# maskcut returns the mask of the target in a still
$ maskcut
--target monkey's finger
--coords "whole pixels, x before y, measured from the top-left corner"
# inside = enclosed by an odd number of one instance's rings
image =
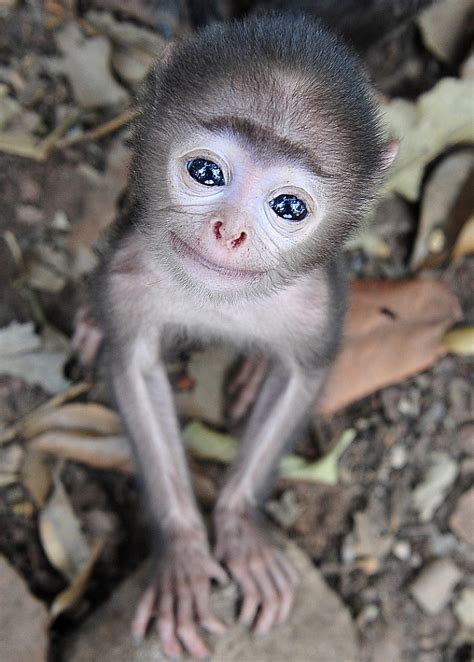
[[[262,596],[261,608],[254,630],[255,634],[262,636],[266,634],[275,622],[280,606],[278,592],[269,574],[267,563],[262,559],[259,558],[250,564],[250,570]]]
[[[284,553],[277,549],[275,555],[278,562],[280,566],[283,570],[288,578],[292,586],[295,587],[299,584],[299,578],[298,574],[291,563],[289,562]]]
[[[238,584],[242,593],[243,600],[238,621],[249,626],[253,621],[260,603],[260,596],[254,581],[248,572],[243,567],[240,562],[229,564],[230,571],[233,577]]]
[[[205,582],[194,582],[192,587],[195,609],[200,625],[210,633],[219,635],[225,633],[227,629],[224,623],[214,616],[210,609],[209,600],[209,584],[206,577]]]
[[[134,618],[132,622],[131,630],[133,639],[138,642],[142,640],[145,636],[148,625],[153,615],[156,597],[156,591],[155,586],[151,586],[143,595],[136,609]]]
[[[290,612],[294,599],[294,588],[286,574],[276,559],[272,556],[268,561],[268,570],[273,581],[278,590],[279,596],[279,606],[275,621],[276,623],[281,624],[286,620]]]
[[[180,640],[190,654],[198,659],[204,659],[210,656],[210,651],[202,639],[197,632],[193,620],[192,606],[193,602],[192,595],[189,587],[185,581],[178,582],[177,607],[177,634]]]
[[[174,597],[172,587],[171,577],[167,574],[163,579],[162,586],[162,591],[160,599],[157,620],[157,627],[160,639],[165,655],[171,658],[180,658],[182,653],[182,649],[175,632],[176,626],[174,611]]]

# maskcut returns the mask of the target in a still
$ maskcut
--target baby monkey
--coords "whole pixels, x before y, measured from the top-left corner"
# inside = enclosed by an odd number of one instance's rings
[[[339,257],[341,246],[368,207],[395,150],[384,138],[371,90],[352,52],[317,22],[309,18],[278,15],[210,26],[177,47],[152,73],[138,130],[132,176],[133,215],[115,226],[99,275],[98,307],[106,335],[113,389],[136,456],[161,551],[151,584],[139,602],[132,628],[138,639],[155,616],[165,654],[176,657],[184,650],[201,659],[210,654],[197,626],[218,634],[225,627],[211,612],[209,602],[210,580],[226,581],[225,567],[240,588],[242,599],[239,619],[262,635],[289,616],[297,581],[293,568],[259,525],[258,506],[282,453],[321,392],[327,370],[338,349],[345,306],[345,280]],[[175,345],[196,339],[210,343],[228,342],[246,351],[256,349],[270,358],[271,366],[248,422],[236,461],[217,500],[214,516],[215,547],[212,552],[192,491],[175,408],[163,358]]]

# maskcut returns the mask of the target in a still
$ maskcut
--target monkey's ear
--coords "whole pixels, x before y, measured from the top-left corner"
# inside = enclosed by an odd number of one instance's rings
[[[176,41],[170,41],[164,48],[160,55],[158,59],[158,67],[164,66],[167,64],[172,55],[175,50],[177,45]]]
[[[397,139],[392,139],[386,144],[382,160],[382,168],[385,172],[392,164],[396,157],[399,151],[400,143]]]

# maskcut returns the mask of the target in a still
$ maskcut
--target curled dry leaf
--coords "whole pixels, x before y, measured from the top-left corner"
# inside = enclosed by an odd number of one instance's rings
[[[28,439],[47,431],[60,430],[95,435],[115,435],[120,434],[122,429],[119,417],[114,411],[102,405],[95,403],[70,403],[57,408],[38,411],[36,415],[28,420],[24,427],[23,433]]]
[[[84,592],[86,588],[94,566],[102,551],[105,543],[105,538],[99,538],[93,546],[89,559],[78,576],[72,581],[70,585],[55,598],[50,608],[49,612],[51,620],[55,619],[62,613],[76,604]]]
[[[73,581],[82,573],[91,555],[90,547],[81,529],[80,524],[73,510],[66,492],[59,480],[57,480],[54,491],[45,507],[41,511],[39,518],[39,531],[42,544],[50,563],[68,580]]]
[[[474,215],[473,213],[463,227],[456,241],[452,254],[454,258],[459,258],[474,253]]]
[[[53,482],[50,465],[47,458],[42,454],[37,452],[33,449],[29,448],[25,455],[21,469],[21,481],[28,491],[37,507],[41,507],[45,504]]]
[[[437,281],[429,279],[390,281],[360,281],[352,284],[350,306],[345,329],[345,337],[341,351],[330,373],[323,397],[317,407],[319,413],[330,414],[352,402],[390,384],[396,383],[433,365],[438,358],[448,352],[442,341],[447,329],[461,318],[461,310],[457,298],[443,285]]]
[[[133,466],[130,451],[126,439],[122,436],[88,436],[71,432],[51,430],[43,433],[33,439],[30,444],[33,449],[52,454],[56,456],[80,462],[102,469],[109,469],[130,472]]]
[[[472,0],[441,0],[431,5],[420,15],[418,22],[424,44],[437,58],[444,62],[453,63],[461,52],[462,48],[472,35],[472,19],[474,11],[474,6]]]
[[[457,237],[466,223],[474,208],[474,149],[462,149],[447,156],[436,167],[430,175],[424,190],[419,225],[412,256],[410,260],[411,269],[436,266],[442,263],[450,253]]]
[[[474,142],[474,123],[472,119],[472,101],[474,94],[474,81],[445,77],[428,92],[419,96],[415,103],[402,99],[395,99],[386,105],[384,114],[391,133],[400,140],[400,150],[384,188],[384,192],[396,191],[411,201],[416,201],[419,197],[420,187],[425,167],[447,147],[453,145]]]

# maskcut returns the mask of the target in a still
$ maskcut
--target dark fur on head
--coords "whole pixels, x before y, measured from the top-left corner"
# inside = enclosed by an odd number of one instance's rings
[[[140,229],[149,233],[151,242],[159,244],[160,225],[183,224],[182,215],[170,208],[166,182],[166,164],[171,146],[203,125],[217,132],[230,128],[261,159],[271,157],[303,160],[317,174],[325,178],[330,212],[309,241],[286,252],[271,279],[273,284],[287,281],[303,271],[326,261],[336,253],[371,201],[382,176],[386,145],[381,129],[376,103],[356,55],[318,22],[308,17],[297,17],[283,14],[209,26],[176,48],[164,64],[159,64],[150,79],[143,114],[138,127],[136,156],[133,169],[134,193],[143,211],[140,220]]]

